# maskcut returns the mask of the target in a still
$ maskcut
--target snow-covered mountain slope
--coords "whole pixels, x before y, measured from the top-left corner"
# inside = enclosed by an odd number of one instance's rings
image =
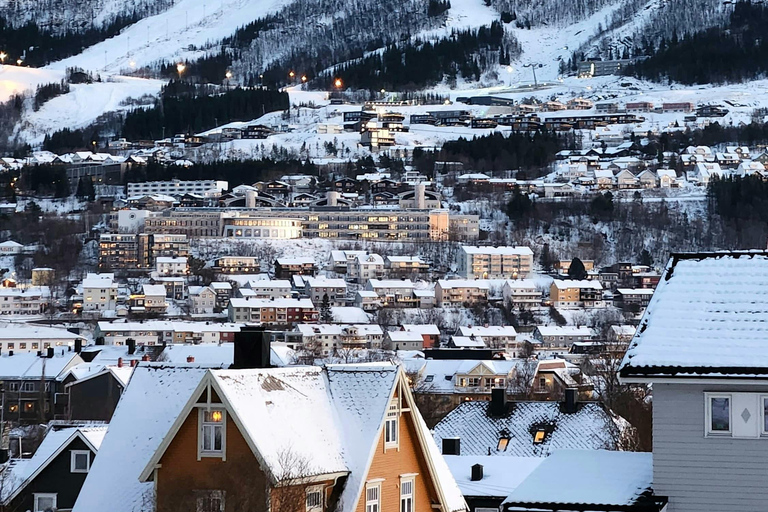
[[[126,16],[135,14],[140,17],[156,14],[163,11],[173,5],[173,0],[9,0],[0,0],[0,14],[6,18],[8,23],[14,26],[20,26],[29,21],[34,21],[39,26],[56,33],[92,27],[100,27],[110,22],[118,15]]]
[[[12,95],[22,93],[29,90],[33,91],[40,85],[48,83],[61,81],[64,77],[64,72],[51,70],[30,68],[25,68],[8,65],[0,65],[0,103],[7,101]]]
[[[141,67],[162,61],[193,60],[205,54],[204,48],[214,45],[224,38],[232,35],[237,28],[282,8],[294,0],[178,0],[174,5],[159,14],[145,18],[122,31],[119,35],[90,47],[80,54],[52,64],[47,68],[59,70],[77,66],[87,70],[111,73],[129,72],[133,68]]]

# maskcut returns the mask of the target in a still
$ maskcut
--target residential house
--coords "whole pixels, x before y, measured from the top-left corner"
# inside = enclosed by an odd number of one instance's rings
[[[240,287],[239,292],[242,297],[248,296],[253,298],[266,299],[290,298],[293,293],[290,280],[258,280],[250,281],[242,287]]]
[[[594,171],[595,183],[598,189],[603,190],[610,189],[614,188],[615,182],[615,178],[612,170],[608,169],[597,169]]]
[[[410,332],[417,332],[422,336],[423,344],[423,348],[435,348],[439,347],[440,339],[440,330],[435,324],[404,324],[400,326],[402,330]]]
[[[289,347],[295,350],[305,349],[311,352],[317,352],[325,356],[337,355],[338,351],[342,349],[375,349],[380,348],[384,339],[384,333],[379,325],[375,324],[297,324],[293,330],[285,333],[286,342]]]
[[[568,393],[565,402],[549,401],[507,401],[507,394],[503,388],[494,388],[489,401],[463,401],[432,428],[434,439],[445,455],[485,455],[515,457],[545,457],[557,449],[584,450],[619,449],[620,434],[628,428],[627,422],[615,415],[598,402],[582,402],[577,400],[576,393]]]
[[[616,289],[614,301],[619,305],[625,307],[627,306],[636,305],[640,307],[646,307],[649,303],[654,292],[654,289],[646,288],[631,289],[623,288]]]
[[[384,260],[379,254],[359,254],[349,261],[347,267],[347,275],[350,280],[357,283],[364,284],[370,279],[382,279],[384,272]]]
[[[4,421],[16,421],[26,424],[33,424],[57,418],[62,420],[66,415],[66,404],[56,398],[62,390],[61,379],[71,367],[84,362],[82,358],[75,352],[58,348],[49,347],[46,351],[36,353],[16,353],[9,351],[0,355],[0,379],[4,387]]]
[[[115,345],[128,347],[128,355],[134,355],[136,347],[160,345],[176,343],[215,343],[230,342],[234,340],[234,334],[240,331],[242,324],[203,322],[169,321],[148,320],[140,322],[98,322],[94,334],[95,339],[103,338],[105,345],[110,346]]]
[[[376,291],[368,290],[360,290],[356,292],[354,300],[354,306],[365,311],[377,311],[382,305],[382,299]]]
[[[513,247],[509,246],[499,247],[462,246],[458,257],[458,274],[469,279],[475,278],[490,279],[515,279],[527,277],[531,273],[533,262],[533,251],[528,247]]]
[[[212,267],[216,272],[223,274],[254,274],[260,272],[260,266],[259,259],[255,257],[235,256],[226,256],[214,259]]]
[[[188,273],[187,257],[157,257],[155,261],[157,274],[161,276],[180,276],[187,275]]]
[[[80,495],[90,497],[76,504],[76,512],[96,512],[114,501],[103,494],[128,496],[116,510],[130,510],[153,492],[160,510],[176,505],[208,511],[239,510],[247,503],[266,501],[269,509],[310,510],[334,512],[344,510],[424,510],[434,505],[447,512],[466,512],[465,502],[418,411],[401,369],[388,364],[249,370],[210,370],[203,373],[172,368],[151,372],[138,367],[101,448],[114,457],[102,464],[98,457],[90,478],[86,482]],[[185,398],[177,401],[160,392],[162,409],[143,405],[165,373],[176,385],[173,392]],[[135,433],[121,425],[149,415],[170,416],[167,421],[153,420],[145,428],[132,426]],[[119,448],[130,445],[135,453],[130,462],[120,461]],[[285,452],[311,466],[301,471],[286,460]],[[138,436],[147,440],[133,445]]]
[[[95,311],[114,310],[117,305],[117,299],[118,285],[114,280],[114,274],[100,274],[88,273],[82,283],[83,295],[83,311]]]
[[[418,332],[402,330],[398,330],[396,331],[388,331],[385,335],[385,346],[391,350],[397,351],[404,350],[408,351],[413,350],[422,350],[424,347],[424,340],[421,334]]]
[[[24,246],[16,241],[8,240],[0,243],[0,256],[4,256],[21,254],[23,252]]]
[[[316,276],[318,268],[313,257],[298,257],[296,258],[278,258],[275,262],[275,279],[289,279],[294,275],[303,275]]]
[[[541,304],[542,293],[538,288],[534,280],[530,280],[523,279],[519,280],[507,280],[502,287],[502,294],[504,302],[508,307],[515,308],[530,308],[535,307]]]
[[[283,325],[312,322],[318,322],[319,314],[311,300],[307,299],[264,299],[234,298],[229,300],[228,317],[231,322],[237,322],[273,325]]]
[[[15,459],[9,462],[3,473],[3,487],[0,491],[0,505],[7,510],[25,510],[39,512],[50,510],[71,510],[89,473],[107,429],[107,425],[84,425],[80,426],[50,425],[47,430],[40,444],[32,457],[28,459]]]
[[[516,342],[517,332],[513,326],[493,326],[485,325],[483,326],[459,326],[457,333],[461,336],[482,338],[486,347],[496,349],[501,348],[512,354],[517,348],[517,340]]]
[[[17,354],[26,353],[36,353],[52,348],[71,350],[78,345],[82,346],[86,343],[86,338],[62,328],[47,327],[12,323],[4,325],[0,331],[0,352]]]
[[[679,185],[677,175],[675,170],[669,169],[659,169],[656,171],[659,182],[659,187],[664,188],[678,187]]]
[[[414,288],[414,284],[410,279],[400,280],[389,280],[369,279],[365,286],[365,290],[375,292],[380,299],[382,307],[413,307],[416,302],[416,300],[413,294]]]
[[[615,177],[618,188],[621,189],[636,188],[639,183],[638,179],[631,171],[627,169],[623,169],[618,172]]]
[[[447,348],[464,349],[484,349],[488,347],[482,338],[478,336],[462,336],[452,335],[447,343]]]
[[[418,256],[387,256],[384,260],[384,267],[390,278],[402,278],[418,274],[423,274],[429,271],[429,264],[423,260]]]
[[[116,408],[120,398],[132,374],[136,361],[132,360],[129,365],[124,365],[121,357],[117,366],[87,363],[70,368],[68,375],[63,380],[66,400],[68,404],[66,417],[68,421],[100,421],[109,422]],[[87,373],[80,372],[81,367],[86,367]]]
[[[584,326],[537,326],[534,331],[533,337],[545,347],[569,347],[572,343],[577,342],[591,341],[594,337],[594,333],[591,328]]]
[[[768,315],[768,304],[764,299],[764,284],[768,278],[768,254],[753,252],[673,254],[619,369],[620,383],[652,385],[653,403],[653,492],[656,497],[667,499],[669,512],[735,511],[744,512],[763,509],[768,492],[755,478],[764,466],[767,449],[765,434],[768,415],[768,348],[765,343],[765,329],[760,320]]]
[[[365,255],[369,253],[367,251],[357,250],[356,251],[350,250],[345,251],[341,250],[333,250],[331,252],[328,266],[331,271],[341,274],[347,274],[349,262],[350,262],[360,255]]]
[[[225,310],[230,300],[233,296],[233,288],[230,282],[220,281],[216,281],[209,285],[216,295],[216,300],[215,307],[221,310]]]
[[[31,287],[23,289],[17,288],[0,288],[0,315],[41,315],[47,310],[50,299],[50,289],[46,286],[41,287]]]
[[[637,174],[637,181],[639,185],[643,188],[655,188],[659,186],[659,180],[656,174],[652,171],[647,169]]]
[[[212,314],[216,306],[216,294],[212,288],[208,286],[190,286],[188,290],[190,314]]]
[[[329,306],[342,306],[346,305],[347,284],[343,279],[305,277],[303,280],[305,284],[305,293],[316,307],[321,307],[325,303],[327,295]]]
[[[179,301],[186,300],[188,291],[186,278],[178,276],[180,277],[159,277],[154,279],[155,282],[165,287],[166,293],[166,298],[170,298]]]
[[[603,297],[602,298],[603,289],[599,280],[563,280],[555,279],[550,286],[550,299],[553,306],[560,307],[600,307],[604,306]]]
[[[157,285],[143,284],[141,293],[133,294],[129,297],[130,310],[132,313],[141,314],[156,313],[160,314],[165,313],[168,305],[166,301],[166,288],[162,285]]]
[[[487,280],[456,279],[450,280],[439,280],[435,286],[435,298],[437,306],[455,306],[459,305],[480,303],[488,301],[490,286]]]

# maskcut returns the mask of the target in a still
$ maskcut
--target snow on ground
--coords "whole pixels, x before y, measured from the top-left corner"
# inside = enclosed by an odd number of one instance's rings
[[[160,80],[152,80],[121,76],[110,77],[107,81],[88,84],[72,84],[70,93],[49,100],[37,112],[27,111],[25,115],[21,133],[24,138],[33,145],[41,143],[46,134],[66,127],[72,129],[84,128],[94,122],[98,117],[107,112],[129,110],[135,107],[124,103],[130,98],[137,99],[145,95],[158,95],[164,82]]]
[[[489,25],[494,21],[498,21],[499,15],[494,9],[486,5],[483,0],[451,0],[451,7],[448,11],[446,20],[442,27],[418,32],[414,38],[423,39],[435,39],[450,36],[453,31],[465,30]]]
[[[59,71],[15,66],[9,65],[0,65],[0,102],[5,102],[13,95],[30,90],[34,91],[38,85],[54,82],[58,82],[64,79],[65,75],[63,71]]]
[[[194,59],[204,55],[205,50],[194,50],[219,41],[233,34],[237,28],[276,11],[288,4],[293,0],[179,0],[165,12],[144,19],[123,30],[119,35],[90,47],[80,54],[49,65],[50,69],[63,70],[69,67],[78,66],[88,70],[112,73],[124,72],[134,67],[139,68],[159,60],[173,61]]]

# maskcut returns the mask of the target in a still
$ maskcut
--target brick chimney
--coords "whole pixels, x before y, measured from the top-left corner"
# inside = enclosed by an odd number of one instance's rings
[[[188,364],[189,363],[194,363],[195,361],[195,360],[194,356],[187,356],[186,360]]]
[[[117,366],[118,368],[122,368],[123,366],[123,361],[122,357],[119,357],[117,361]]]
[[[150,356],[147,354],[146,354],[142,356],[141,361],[145,361],[146,362],[150,361]]]

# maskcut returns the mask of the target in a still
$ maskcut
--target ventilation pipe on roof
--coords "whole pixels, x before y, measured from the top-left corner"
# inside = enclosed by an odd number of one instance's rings
[[[500,417],[504,416],[507,412],[507,396],[505,388],[493,388],[491,392],[490,414],[495,417]]]
[[[578,396],[578,390],[575,388],[566,388],[565,393],[564,412],[569,413],[573,413],[577,412]]]
[[[479,481],[483,479],[483,465],[479,464],[476,464],[471,467],[471,481]]]

